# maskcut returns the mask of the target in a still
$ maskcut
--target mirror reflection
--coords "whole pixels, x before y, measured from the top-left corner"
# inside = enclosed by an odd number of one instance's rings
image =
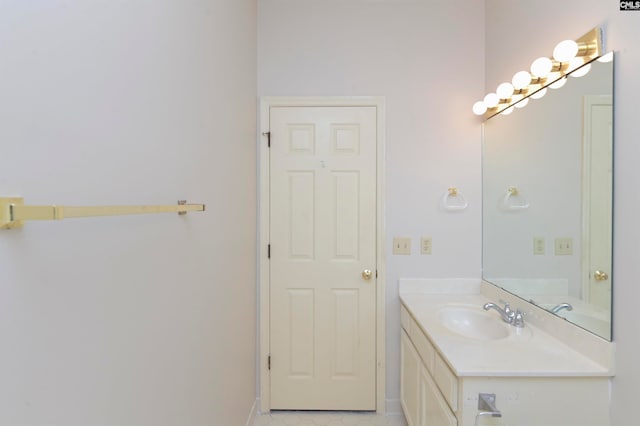
[[[549,310],[606,339],[611,340],[612,244],[612,127],[613,61],[592,61],[590,72],[580,78],[569,76],[560,89],[548,89],[546,95],[539,99],[530,99],[527,106],[508,115],[499,114],[484,122],[483,169],[483,276],[485,280]]]

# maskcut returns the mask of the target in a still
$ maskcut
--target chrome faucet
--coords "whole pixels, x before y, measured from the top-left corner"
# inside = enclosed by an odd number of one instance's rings
[[[483,308],[488,311],[488,310],[493,309],[497,311],[501,316],[503,321],[514,326],[519,328],[524,327],[524,314],[519,310],[513,311],[510,307],[508,303],[505,303],[505,307],[503,308],[496,304],[491,302],[484,304]]]
[[[493,309],[497,311],[505,322],[510,323],[512,322],[512,315],[513,311],[510,308],[509,304],[507,302],[504,309],[495,303],[489,302],[484,305],[483,308],[488,311],[488,310]]]
[[[551,309],[551,312],[556,314],[560,311],[564,309],[565,309],[568,311],[572,311],[573,309],[572,305],[568,303],[562,303],[558,305],[557,305]]]

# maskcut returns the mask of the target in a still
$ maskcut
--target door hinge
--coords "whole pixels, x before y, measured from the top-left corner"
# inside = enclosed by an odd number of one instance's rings
[[[268,369],[269,370],[271,370],[271,355],[268,355],[267,363]]]
[[[271,248],[270,244],[268,244],[267,252],[267,256],[270,260],[271,254]]]
[[[271,145],[271,133],[269,130],[268,132],[264,132],[261,134],[267,137],[267,142],[269,148]]]
[[[377,280],[378,277],[378,270],[376,270],[376,275],[375,276]]]

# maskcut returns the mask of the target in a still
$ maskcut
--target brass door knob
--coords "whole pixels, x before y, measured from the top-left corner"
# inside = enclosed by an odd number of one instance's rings
[[[603,281],[608,279],[609,278],[607,273],[599,270],[596,270],[594,273],[594,277],[596,281]]]
[[[364,280],[370,280],[373,274],[372,270],[366,269],[362,271],[362,276]]]

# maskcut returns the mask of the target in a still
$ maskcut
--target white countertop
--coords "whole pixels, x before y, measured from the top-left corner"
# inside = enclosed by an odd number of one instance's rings
[[[402,303],[413,317],[449,365],[458,376],[515,376],[519,377],[612,376],[611,370],[587,357],[539,328],[525,322],[525,327],[521,329],[508,325],[510,336],[495,340],[479,340],[461,336],[445,327],[439,319],[439,312],[444,306],[461,305],[476,307],[480,310],[486,302],[497,302],[479,293],[473,294],[458,293],[452,294],[429,294],[401,291],[400,296]],[[497,312],[491,311],[499,320]]]

